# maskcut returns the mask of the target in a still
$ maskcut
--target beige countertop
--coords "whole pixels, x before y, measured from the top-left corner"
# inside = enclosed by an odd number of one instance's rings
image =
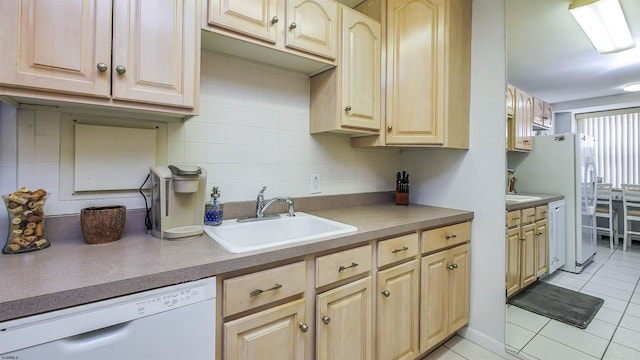
[[[517,202],[511,201],[506,201],[506,211],[519,210],[525,208],[538,206],[547,204],[547,203],[555,201],[564,199],[564,195],[550,194],[545,194],[523,193],[518,193],[518,195],[537,196],[542,198],[538,200]]]
[[[145,234],[127,235],[115,242],[90,246],[81,240],[53,242],[50,248],[28,253],[0,256],[0,321],[8,320],[156,288],[208,277],[215,275],[362,243],[375,239],[466,221],[473,218],[473,213],[468,211],[417,205],[399,206],[393,204],[371,205],[305,212],[356,226],[359,231],[329,240],[300,243],[294,246],[286,246],[240,254],[231,254],[205,235],[176,240],[161,240]]]

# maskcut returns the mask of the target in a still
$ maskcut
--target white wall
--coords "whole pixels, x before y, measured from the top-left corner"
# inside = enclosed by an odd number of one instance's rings
[[[476,214],[472,223],[471,260],[471,305],[469,326],[464,332],[464,336],[496,352],[504,352],[505,326],[505,290],[504,283],[505,265],[504,218],[505,146],[505,117],[504,96],[506,90],[505,61],[505,37],[504,0],[473,0],[470,128],[470,147],[469,151],[435,149],[403,152],[403,159],[414,181],[411,196],[411,202],[470,210]]]
[[[0,190],[0,194],[6,195],[16,190],[17,156],[17,113],[15,108],[4,103],[0,102]],[[8,214],[4,209],[0,209],[0,240],[3,240],[4,234],[8,234]],[[3,245],[5,241],[0,241]]]

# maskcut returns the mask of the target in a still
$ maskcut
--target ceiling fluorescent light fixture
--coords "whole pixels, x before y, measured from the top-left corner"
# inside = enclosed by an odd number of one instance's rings
[[[599,53],[604,54],[617,52],[630,49],[636,46],[621,8],[619,0],[574,0],[569,6],[569,10]]]
[[[631,92],[633,92],[640,91],[640,83],[633,83],[635,84],[630,84],[624,87],[624,91]]]

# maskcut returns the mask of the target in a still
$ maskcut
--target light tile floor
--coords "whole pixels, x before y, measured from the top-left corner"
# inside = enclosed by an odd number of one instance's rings
[[[608,240],[600,240],[594,262],[590,264],[579,274],[558,271],[543,280],[549,283],[602,298],[606,301],[587,328],[583,330],[521,309],[507,304],[507,337],[506,342],[509,350],[526,359],[549,360],[613,359],[640,360],[640,288],[638,284],[640,277],[640,246],[636,245],[623,252],[620,247],[610,250]]]

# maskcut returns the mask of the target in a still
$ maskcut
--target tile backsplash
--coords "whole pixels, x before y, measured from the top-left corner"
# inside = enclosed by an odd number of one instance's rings
[[[305,75],[222,55],[212,52],[202,51],[200,115],[181,123],[168,123],[167,162],[171,164],[191,164],[204,167],[208,173],[207,188],[218,186],[222,193],[222,201],[240,201],[253,200],[262,186],[267,186],[266,198],[279,195],[297,197],[310,196],[310,174],[320,174],[322,195],[330,195],[386,191],[394,190],[395,174],[399,169],[401,157],[399,149],[351,149],[349,137],[344,135],[309,135],[309,77]],[[3,115],[0,142],[4,145],[17,141],[17,151],[6,153],[3,148],[0,166],[2,178],[17,179],[12,185],[46,188],[51,193],[45,209],[48,215],[79,213],[83,207],[113,203],[125,204],[129,209],[144,208],[142,196],[113,198],[97,192],[93,198],[78,200],[62,200],[58,197],[60,184],[61,113],[53,109],[27,109],[18,111],[17,120],[10,120],[11,116]],[[12,189],[2,189],[3,194]],[[106,115],[103,111],[95,115]]]

